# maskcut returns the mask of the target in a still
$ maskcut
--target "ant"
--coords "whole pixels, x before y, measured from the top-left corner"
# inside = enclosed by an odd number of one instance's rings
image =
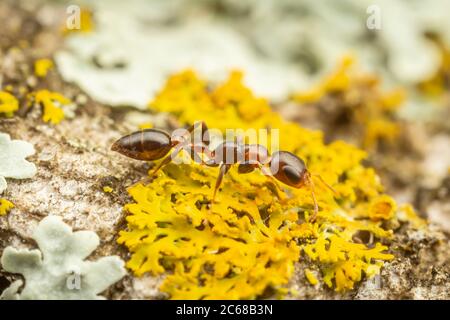
[[[269,156],[269,152],[264,146],[257,144],[245,144],[234,141],[224,141],[213,150],[209,150],[209,136],[206,124],[202,121],[195,123],[182,132],[176,131],[170,136],[167,132],[156,129],[146,129],[132,133],[121,138],[112,145],[111,149],[126,156],[137,160],[148,161],[158,160],[164,158],[153,171],[151,176],[155,175],[161,168],[170,163],[181,150],[186,149],[190,151],[191,158],[198,163],[211,167],[219,167],[219,173],[214,190],[212,201],[213,203],[224,177],[233,164],[238,164],[238,173],[243,174],[249,173],[258,168],[272,179],[277,187],[276,180],[295,188],[310,187],[312,199],[314,204],[314,213],[310,220],[311,222],[315,221],[318,211],[318,205],[312,176],[318,177],[322,183],[335,193],[337,192],[318,175],[312,175],[307,169],[304,161],[291,152],[285,151],[278,151]],[[201,143],[195,143],[189,137],[199,126],[201,131]],[[202,154],[207,156],[208,160],[203,160]]]

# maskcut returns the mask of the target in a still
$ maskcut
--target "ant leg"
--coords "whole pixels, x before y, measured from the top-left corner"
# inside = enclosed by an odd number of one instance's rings
[[[172,157],[174,157],[182,150],[182,146],[178,145],[172,153],[161,161],[158,165],[152,172],[152,173],[137,182],[134,183],[130,188],[134,187],[138,184],[148,184],[151,180],[161,168],[168,164],[172,159]]]
[[[183,144],[181,144],[176,146],[174,151],[172,151],[172,153],[161,161],[158,165],[152,172],[150,175],[151,176],[155,176],[158,171],[166,165],[170,163],[174,157],[176,157],[181,150],[183,150]]]
[[[145,185],[151,182],[151,177],[149,176],[147,176],[134,183],[129,187],[126,189],[131,188],[132,188],[139,184],[141,184]]]
[[[208,129],[204,121],[196,121],[190,126],[186,129],[179,129],[182,131],[174,131],[171,136],[172,146],[182,143],[183,144],[192,143],[196,143],[198,139],[197,132],[196,128],[200,127],[200,142],[207,146],[209,143],[209,136]],[[194,137],[192,136],[194,133]]]
[[[206,123],[203,121],[197,121],[193,123],[187,130],[192,133],[198,126],[199,125],[201,125],[202,131],[207,131],[208,128],[207,127]]]
[[[216,163],[214,158],[211,158],[206,161],[202,160],[202,164],[207,166],[210,167],[216,167],[220,165],[219,163]]]
[[[190,149],[191,147],[190,153],[191,159],[195,162],[199,164],[203,164],[206,165],[212,161],[214,161],[214,159],[212,159],[212,153],[204,143],[201,143],[197,144],[191,144]],[[203,159],[202,155],[206,155],[208,158],[207,162]]]
[[[133,184],[132,187],[140,183],[145,183],[143,184],[150,182],[151,178],[155,176],[158,171],[171,162],[173,158],[177,156],[186,146],[182,143],[178,144],[177,144],[171,154],[165,157],[157,166],[151,173],[150,175]],[[197,153],[194,154],[198,157],[199,157]],[[193,148],[192,144],[190,147]]]
[[[154,175],[163,167],[169,163],[170,163],[173,158],[176,157],[181,150],[186,149],[189,153],[193,161],[202,163],[204,162],[199,153],[203,154],[207,154],[209,158],[211,155],[210,151],[205,143],[205,142],[194,144],[186,140],[182,142],[177,141],[174,145],[175,149],[172,153],[159,163],[152,173]],[[202,132],[207,129],[206,125],[203,121],[201,122],[197,122],[190,126],[187,130],[191,133],[196,129],[199,123],[201,124]]]
[[[274,185],[277,192],[277,196],[279,197],[279,195],[278,191],[281,189],[277,181],[270,171],[271,170],[267,167],[262,166],[264,165],[259,164],[259,167],[262,173],[267,176]]]
[[[324,185],[336,195],[338,195],[337,191],[330,185],[318,174],[312,174],[312,176],[317,177],[322,183]]]
[[[308,185],[310,186],[311,190],[311,195],[313,200],[314,206],[314,213],[312,217],[310,217],[309,222],[312,223],[316,220],[318,212],[318,205],[317,200],[315,194],[315,187],[310,174],[308,172],[306,176],[307,177]]]
[[[276,194],[277,198],[282,199],[284,198],[281,195],[280,191],[282,191],[281,187],[279,185],[277,180],[272,174],[269,168],[264,166],[260,163],[258,165],[262,173],[267,176],[275,187]]]
[[[200,126],[201,134],[200,140],[206,145],[209,145],[210,139],[208,132],[208,128],[205,122],[203,121],[197,121],[193,123],[187,130],[190,134],[194,133],[196,129]]]
[[[213,195],[212,202],[213,203],[215,202],[215,198],[218,190],[222,182],[224,175],[228,172],[231,167],[231,165],[222,163],[221,165],[220,165],[218,178],[217,178],[215,187]]]
[[[179,146],[177,146],[174,151],[173,150],[171,154],[164,158],[152,172],[152,173],[137,182],[133,183],[130,188],[132,188],[138,184],[146,184],[150,183],[151,180],[161,168],[168,164],[172,161],[172,157],[175,157],[183,148]]]

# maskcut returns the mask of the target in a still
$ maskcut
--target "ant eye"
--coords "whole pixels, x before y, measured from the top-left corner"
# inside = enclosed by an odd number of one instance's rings
[[[300,172],[295,168],[289,165],[285,165],[285,166],[281,168],[283,172],[286,177],[291,183],[296,184],[300,183],[302,177],[301,176]]]

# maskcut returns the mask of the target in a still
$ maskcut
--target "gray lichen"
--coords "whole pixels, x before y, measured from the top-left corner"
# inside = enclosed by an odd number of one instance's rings
[[[41,221],[35,231],[33,237],[41,250],[16,249],[12,247],[5,248],[1,260],[2,268],[8,272],[22,274],[25,279],[25,286],[22,291],[18,292],[23,282],[19,280],[15,281],[3,293],[1,298],[6,299],[104,299],[99,294],[111,285],[121,279],[125,274],[124,262],[117,256],[109,256],[101,258],[94,262],[84,260],[99,246],[99,238],[93,231],[81,231],[75,232],[58,217],[54,216],[48,216]]]

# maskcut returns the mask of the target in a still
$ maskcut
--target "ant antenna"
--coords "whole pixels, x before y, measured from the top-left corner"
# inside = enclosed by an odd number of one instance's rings
[[[338,195],[338,192],[330,185],[318,174],[312,174],[312,176],[319,178],[319,179],[322,183],[324,185],[336,195]]]
[[[330,185],[318,174],[312,174],[308,173],[307,175],[308,183],[311,189],[311,193],[314,204],[314,215],[310,218],[309,222],[313,222],[316,220],[318,211],[318,207],[317,200],[315,196],[315,187],[314,183],[312,179],[312,176],[317,177],[321,182],[324,185],[329,189],[336,195],[338,195],[338,194],[334,188]]]
[[[312,223],[316,220],[318,212],[318,205],[317,200],[315,194],[315,186],[310,173],[308,172],[306,176],[307,177],[308,185],[310,186],[311,190],[311,195],[313,200],[314,206],[314,213],[312,217],[310,217],[309,222]]]

